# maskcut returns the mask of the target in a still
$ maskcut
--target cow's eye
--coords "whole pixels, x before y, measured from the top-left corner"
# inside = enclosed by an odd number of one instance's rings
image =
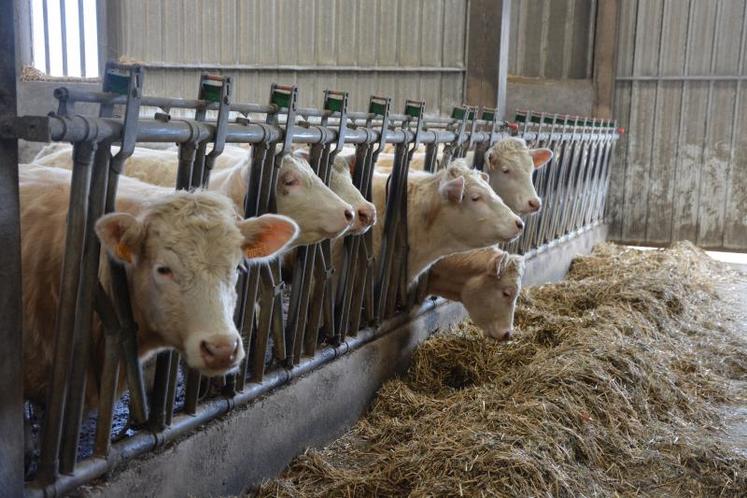
[[[156,269],[157,273],[160,275],[167,277],[173,276],[173,272],[172,272],[171,268],[170,268],[166,266],[158,266]]]
[[[283,185],[286,186],[292,186],[296,185],[300,182],[299,181],[296,177],[290,175],[283,177]]]
[[[472,194],[471,199],[472,201],[476,202],[480,200],[481,198],[480,194]]]
[[[504,174],[508,174],[510,172],[509,168],[503,168],[502,171]]]

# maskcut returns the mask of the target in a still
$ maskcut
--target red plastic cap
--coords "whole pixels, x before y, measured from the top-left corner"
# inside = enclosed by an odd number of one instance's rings
[[[513,130],[518,130],[519,128],[519,127],[518,123],[510,122],[506,124],[507,127]]]
[[[625,133],[625,129],[621,127],[619,127],[618,129],[617,127],[617,132],[622,135],[623,134]]]

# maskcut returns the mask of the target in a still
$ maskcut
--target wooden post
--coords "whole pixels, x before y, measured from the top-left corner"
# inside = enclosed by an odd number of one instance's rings
[[[473,105],[480,105],[498,108],[498,119],[504,119],[506,110],[506,94],[508,67],[509,39],[511,0],[470,0],[469,6],[468,56],[467,67],[466,102]]]
[[[0,262],[0,350],[0,432],[2,439],[0,446],[0,496],[22,496],[24,483],[23,381],[22,373],[21,288],[20,230],[18,179],[18,154],[17,139],[0,138],[0,242],[3,252]],[[17,116],[16,41],[15,34],[16,18],[16,1],[1,1],[0,6],[0,46],[3,52],[0,62],[0,123],[3,118]]]
[[[619,0],[598,0],[595,28],[593,64],[593,87],[594,91],[593,102],[593,116],[599,118],[610,119],[613,115],[616,66],[616,53],[618,22]]]

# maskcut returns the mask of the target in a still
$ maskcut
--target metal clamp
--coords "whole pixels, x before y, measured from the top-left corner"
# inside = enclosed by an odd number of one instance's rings
[[[286,111],[286,124],[281,155],[287,154],[291,152],[292,147],[293,129],[295,122],[297,111],[297,102],[298,90],[295,85],[279,85],[273,82],[271,89],[270,103],[277,111],[268,116],[269,124],[278,124],[278,115],[284,108]]]

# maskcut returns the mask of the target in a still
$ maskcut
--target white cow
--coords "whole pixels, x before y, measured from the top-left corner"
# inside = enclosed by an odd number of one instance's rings
[[[489,177],[489,183],[493,189],[513,211],[521,215],[536,213],[541,209],[541,200],[538,196],[532,182],[532,174],[534,170],[540,168],[553,158],[553,152],[548,148],[529,148],[523,139],[515,137],[509,137],[496,142],[485,154],[485,170]],[[381,154],[376,165],[377,170],[390,171],[393,165],[394,154]],[[422,170],[425,159],[425,153],[414,153],[410,165],[410,170]],[[468,165],[473,163],[474,151],[469,151],[465,158]]]
[[[287,154],[281,161],[276,188],[277,212],[296,220],[302,232],[293,245],[304,245],[339,236],[353,224],[355,214],[351,206],[332,191],[318,178],[305,160]],[[230,197],[238,207],[243,208],[251,162],[249,152],[239,147],[228,147],[226,151],[217,158],[214,172],[211,176],[209,188]],[[170,186],[175,184],[178,156],[176,150],[156,150],[136,148],[132,156],[125,161],[125,174],[155,185]],[[35,163],[67,168],[72,168],[71,145],[66,148],[58,147],[50,154],[38,158]]]
[[[407,180],[408,195],[407,212],[407,223],[409,247],[407,265],[408,269],[407,280],[411,283],[434,263],[446,255],[510,241],[520,235],[524,226],[522,220],[509,209],[490,187],[485,174],[469,168],[463,160],[456,160],[446,168],[434,174],[414,171],[409,174]],[[378,212],[384,214],[388,195],[388,175],[375,172],[373,182],[373,198]],[[374,226],[374,253],[379,254],[384,226],[381,222]]]
[[[95,229],[103,248],[126,268],[134,317],[138,325],[138,354],[143,360],[162,348],[174,348],[182,353],[188,365],[210,376],[224,374],[237,366],[245,354],[233,317],[236,298],[237,265],[244,259],[265,261],[286,250],[299,231],[297,224],[287,217],[272,214],[242,221],[232,203],[222,195],[203,191],[189,192],[154,186],[123,176],[119,184],[116,212],[104,216],[96,222]],[[25,164],[19,171],[23,279],[24,387],[27,398],[42,401],[49,381],[54,349],[55,316],[60,296],[60,275],[63,257],[71,174],[65,169]],[[103,337],[100,323],[95,320],[87,380],[86,402],[89,407],[97,404]],[[102,257],[99,274],[104,287],[108,288],[110,278],[106,258]]]
[[[428,280],[428,293],[463,303],[471,319],[487,336],[500,340],[506,340],[511,337],[513,330],[513,319],[516,302],[520,289],[524,266],[522,256],[511,255],[497,248],[489,247],[442,258],[431,267]]]

